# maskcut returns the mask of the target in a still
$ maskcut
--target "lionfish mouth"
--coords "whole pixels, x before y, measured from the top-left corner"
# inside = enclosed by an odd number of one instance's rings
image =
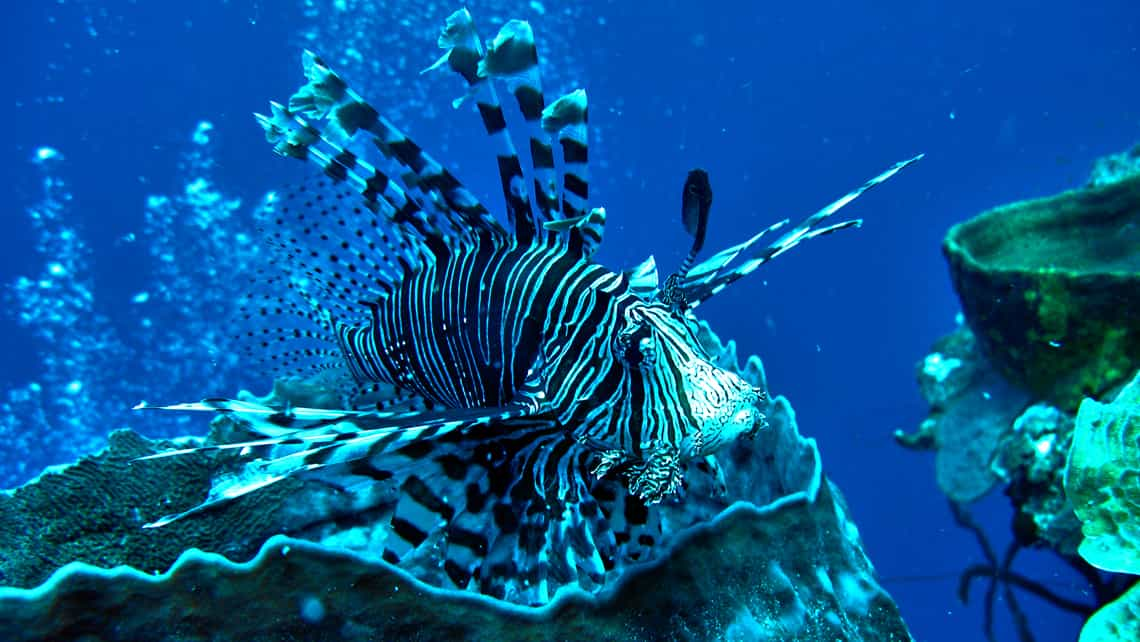
[[[750,439],[754,439],[759,435],[761,431],[766,430],[770,425],[767,420],[766,415],[757,408],[757,416],[751,429],[745,433],[745,436]]]

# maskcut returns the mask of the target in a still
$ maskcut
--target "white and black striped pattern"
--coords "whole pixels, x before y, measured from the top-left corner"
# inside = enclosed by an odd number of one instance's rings
[[[704,459],[728,441],[764,428],[765,393],[712,363],[699,342],[691,308],[802,240],[854,224],[820,225],[829,215],[913,161],[901,162],[759,251],[752,249],[764,233],[693,266],[711,201],[709,186],[695,246],[671,285],[682,307],[663,301],[653,258],[627,272],[614,272],[591,261],[603,234],[605,211],[588,207],[587,99],[581,90],[544,105],[533,35],[525,22],[509,21],[485,51],[466,9],[452,14],[438,42],[445,54],[430,68],[449,67],[463,78],[496,152],[508,223],[506,229],[449,173],[310,52],[303,59],[308,84],[259,120],[277,153],[316,164],[324,177],[283,192],[268,202],[266,235],[281,275],[262,278],[263,288],[246,302],[251,346],[283,371],[351,380],[357,387],[396,387],[401,408],[356,405],[351,409],[284,408],[218,399],[166,408],[223,412],[245,422],[261,439],[205,449],[249,449],[261,456],[241,475],[220,480],[203,504],[150,524],[156,527],[293,475],[336,467],[397,489],[383,557],[397,565],[436,555],[446,583],[523,603],[543,603],[564,583],[598,587],[612,568],[651,557],[662,530],[653,503],[672,497],[682,485],[686,462]],[[513,95],[526,127],[531,163],[525,172],[494,84]],[[550,135],[557,134],[564,161],[559,178]]]

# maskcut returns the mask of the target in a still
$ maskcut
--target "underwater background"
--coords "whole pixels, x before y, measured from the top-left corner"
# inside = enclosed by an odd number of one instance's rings
[[[865,227],[812,243],[770,265],[700,311],[717,333],[763,359],[771,390],[793,401],[802,433],[819,441],[826,473],[841,487],[880,578],[918,640],[982,639],[983,602],[979,588],[965,606],[957,600],[958,573],[982,557],[973,534],[956,526],[933,474],[933,457],[901,449],[892,433],[913,430],[927,414],[914,371],[934,340],[954,329],[960,308],[939,246],[949,227],[993,206],[1082,186],[1095,159],[1140,141],[1140,9],[1135,2],[572,2],[534,2],[468,2],[489,33],[510,17],[532,22],[553,94],[583,85],[592,101],[593,202],[605,205],[610,223],[597,260],[613,268],[631,266],[653,253],[664,267],[679,264],[689,243],[675,220],[681,184],[689,168],[707,168],[716,194],[708,243],[725,247],[784,217],[800,218],[897,160],[924,152],[922,163],[852,207]],[[456,85],[420,71],[436,59],[435,35],[453,3],[348,0],[206,1],[198,2],[31,2],[5,7],[3,45],[7,66],[0,115],[7,127],[0,161],[9,195],[1,207],[0,272],[5,314],[0,315],[0,487],[17,487],[50,466],[100,449],[111,429],[128,426],[149,437],[205,433],[206,418],[131,413],[137,402],[167,403],[269,388],[264,374],[244,369],[230,345],[227,317],[259,248],[250,213],[266,192],[306,176],[308,168],[276,159],[250,115],[294,86],[301,49],[315,49],[493,208],[501,205],[491,155],[472,109],[450,109]],[[1086,597],[1084,580],[1046,551],[1023,552],[1016,570],[1075,600]],[[1082,620],[1028,594],[1019,596],[1037,640],[1075,640]],[[973,512],[998,549],[1010,539],[1008,499],[995,490]],[[997,639],[1015,639],[1000,595],[994,615]]]

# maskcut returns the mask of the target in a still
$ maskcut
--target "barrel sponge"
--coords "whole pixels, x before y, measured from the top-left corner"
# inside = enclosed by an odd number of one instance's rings
[[[1085,396],[1100,396],[1123,384],[1140,365],[1140,326],[1135,321],[1135,311],[1125,303],[1140,298],[1140,174],[1117,182],[1002,206],[952,227],[942,246],[965,317],[987,355],[1007,379],[1033,392],[1036,398],[1072,412]]]

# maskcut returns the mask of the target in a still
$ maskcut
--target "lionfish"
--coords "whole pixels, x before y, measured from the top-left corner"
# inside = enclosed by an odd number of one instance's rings
[[[788,224],[785,220],[699,263],[713,194],[705,171],[693,170],[684,184],[680,219],[694,241],[679,270],[660,283],[653,257],[630,270],[614,272],[591,260],[603,237],[606,211],[588,206],[587,97],[580,89],[546,104],[540,82],[536,45],[529,23],[513,19],[484,47],[465,8],[450,15],[438,41],[445,53],[429,69],[448,68],[461,76],[472,98],[496,152],[506,210],[506,227],[449,172],[347,85],[318,55],[304,53],[305,86],[259,121],[278,154],[316,164],[324,176],[270,199],[266,236],[281,274],[268,277],[246,307],[254,349],[283,373],[322,375],[332,385],[355,391],[341,409],[272,406],[247,400],[213,399],[163,408],[227,412],[261,437],[255,441],[164,451],[153,458],[220,448],[271,453],[247,463],[244,474],[217,481],[205,503],[147,525],[154,528],[297,474],[333,467],[393,487],[395,499],[382,557],[395,565],[432,546],[451,585],[535,604],[546,600],[553,585],[601,586],[607,570],[649,556],[654,542],[652,504],[679,494],[688,462],[708,461],[722,445],[764,429],[766,393],[714,364],[699,343],[694,309],[735,281],[805,240],[861,224],[858,220],[827,223],[835,212],[921,157],[898,163],[767,243],[762,241]],[[521,113],[530,160],[528,182],[499,96],[504,87]],[[370,385],[394,388],[401,405],[362,404]]]

